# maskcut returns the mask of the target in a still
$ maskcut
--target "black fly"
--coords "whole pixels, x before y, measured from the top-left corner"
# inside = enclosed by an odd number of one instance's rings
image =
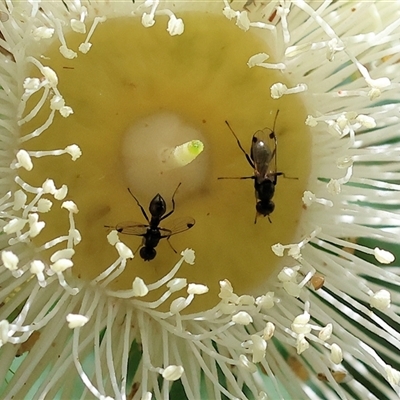
[[[284,174],[277,171],[277,159],[276,155],[277,149],[277,139],[275,133],[275,125],[279,110],[276,113],[272,130],[268,128],[255,132],[252,139],[250,155],[245,151],[233,130],[227,121],[224,121],[236,139],[239,147],[244,154],[248,162],[254,170],[254,176],[233,178],[227,177],[221,177],[217,179],[254,179],[254,184],[256,201],[256,215],[254,223],[256,223],[258,215],[267,216],[271,223],[269,215],[274,211],[275,205],[272,200],[277,182],[277,177]]]
[[[175,190],[172,197],[172,210],[165,214],[166,210],[166,204],[164,198],[158,193],[151,201],[149,205],[149,211],[151,215],[150,220],[144,209],[128,187],[128,191],[135,200],[147,222],[147,224],[142,224],[130,221],[117,224],[115,228],[119,233],[131,235],[142,236],[143,239],[139,254],[144,261],[149,261],[154,259],[157,253],[155,249],[161,239],[166,238],[168,239],[173,235],[183,232],[193,227],[195,223],[194,219],[190,217],[179,218],[174,220],[170,229],[163,228],[159,226],[160,222],[170,216],[175,211],[175,202],[174,197],[180,185],[180,183]]]

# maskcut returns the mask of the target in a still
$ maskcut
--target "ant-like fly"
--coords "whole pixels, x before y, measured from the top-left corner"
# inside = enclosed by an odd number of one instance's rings
[[[275,205],[272,200],[277,182],[277,177],[284,174],[281,172],[277,172],[277,139],[275,133],[275,126],[279,110],[277,110],[274,121],[272,130],[268,128],[255,132],[252,138],[250,156],[243,148],[237,136],[227,121],[224,121],[236,139],[238,146],[245,155],[248,162],[254,170],[254,175],[246,177],[220,177],[217,179],[253,179],[256,199],[256,214],[254,223],[256,223],[258,215],[267,216],[269,221],[271,222],[269,215],[274,211]]]
[[[130,221],[117,224],[115,228],[119,233],[131,235],[142,236],[143,238],[142,244],[139,253],[141,258],[145,261],[149,261],[154,259],[157,253],[155,249],[161,239],[166,238],[168,239],[173,235],[183,232],[193,227],[195,223],[194,219],[190,217],[186,217],[178,218],[174,220],[170,229],[163,228],[159,226],[162,220],[163,220],[170,216],[175,210],[175,202],[174,197],[181,183],[179,183],[172,196],[172,210],[166,213],[166,203],[164,199],[159,193],[150,201],[149,210],[151,217],[150,219],[138,200],[128,187],[128,191],[135,200],[148,224],[142,224]]]

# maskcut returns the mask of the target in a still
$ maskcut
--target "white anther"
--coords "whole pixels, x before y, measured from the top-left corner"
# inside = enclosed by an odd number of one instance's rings
[[[247,31],[250,27],[250,20],[249,20],[247,11],[242,11],[237,17],[236,25],[241,29],[245,31]]]
[[[310,319],[310,315],[308,312],[304,312],[304,313],[297,316],[296,316],[291,325],[291,329],[296,333],[301,334],[307,334],[311,332],[311,327],[308,323]]]
[[[14,271],[18,269],[18,264],[19,260],[18,256],[11,251],[4,250],[1,254],[1,257],[4,267],[11,271]]]
[[[1,347],[8,342],[9,338],[8,333],[9,335],[9,322],[6,320],[1,320],[0,323],[0,347]]]
[[[22,209],[25,205],[27,200],[27,196],[25,192],[21,190],[18,190],[14,192],[13,210],[17,211],[18,210]]]
[[[40,80],[37,78],[29,78],[29,77],[25,79],[23,83],[23,87],[25,91],[26,94],[30,94],[35,92],[40,89],[41,84]]]
[[[72,59],[77,57],[77,53],[72,50],[67,48],[67,47],[63,45],[59,47],[59,49],[60,53],[67,59]]]
[[[52,254],[51,258],[50,256],[50,261],[53,263],[61,259],[71,259],[75,253],[75,250],[71,248],[69,248],[65,249],[59,250]]]
[[[44,66],[42,70],[42,72],[44,76],[52,87],[56,87],[58,83],[58,78],[56,72],[52,69],[50,67]]]
[[[70,115],[73,114],[73,109],[69,106],[64,106],[62,107],[61,107],[59,111],[62,117],[66,118]]]
[[[192,265],[194,264],[195,260],[195,254],[194,250],[188,248],[181,252],[181,254],[184,258],[184,260],[187,264]]]
[[[391,296],[389,291],[383,289],[374,293],[370,298],[370,303],[371,307],[373,307],[383,311],[389,308],[391,303]]]
[[[84,54],[88,53],[92,46],[92,43],[88,42],[84,43],[81,43],[78,48],[80,52]]]
[[[237,304],[240,305],[250,306],[255,304],[255,300],[253,296],[247,295],[241,295],[237,300]]]
[[[123,243],[121,242],[119,242],[115,244],[115,247],[120,257],[126,260],[127,259],[133,259],[134,257],[132,250]]]
[[[163,370],[162,375],[165,380],[171,381],[175,381],[181,378],[182,375],[184,371],[184,367],[175,365],[171,365],[169,366]]]
[[[178,19],[174,16],[176,15],[171,15],[169,20],[167,30],[171,36],[180,35],[184,32],[184,24],[181,18]]]
[[[206,293],[210,290],[209,289],[206,285],[192,283],[188,285],[187,293],[190,294],[195,294],[197,295]]]
[[[83,315],[77,314],[68,314],[66,317],[66,319],[68,323],[68,327],[71,329],[72,329],[84,326],[89,320],[89,318]]]
[[[328,192],[331,194],[337,195],[338,194],[341,192],[341,186],[338,180],[336,179],[331,179],[329,183],[328,181],[327,188]]]
[[[261,362],[264,358],[266,352],[267,344],[266,340],[261,337],[257,335],[251,335],[251,339],[252,343],[251,349],[253,354],[252,362],[255,363]]]
[[[22,230],[28,221],[25,219],[17,218],[13,218],[3,227],[3,231],[7,234],[10,234],[15,233]]]
[[[329,340],[332,334],[333,329],[333,325],[330,323],[329,323],[319,332],[318,336],[320,340],[325,341]]]
[[[67,259],[60,259],[50,266],[51,270],[57,273],[63,272],[67,269],[72,267],[73,266],[73,262],[71,260]]]
[[[21,149],[16,153],[17,162],[15,165],[17,168],[22,167],[28,171],[31,171],[33,167],[33,164],[30,156],[26,150]]]
[[[377,127],[376,126],[376,122],[374,118],[370,116],[360,114],[360,115],[357,116],[356,120],[363,126],[369,129]]]
[[[271,247],[271,248],[275,255],[282,257],[284,254],[284,246],[282,244],[278,243],[272,246]]]
[[[275,325],[271,322],[267,322],[266,326],[264,329],[263,334],[263,338],[266,340],[268,340],[272,338],[274,334],[275,330]]]
[[[151,14],[144,13],[142,16],[142,21],[141,21],[143,26],[146,27],[150,27],[154,25],[155,23],[154,16]]]
[[[374,249],[374,255],[377,260],[378,261],[383,264],[387,264],[392,263],[395,259],[394,255],[390,252],[377,247],[375,248]]]
[[[45,222],[41,221],[38,221],[39,215],[36,213],[32,213],[28,215],[28,220],[30,228],[29,231],[29,236],[33,238],[37,236],[42,230],[45,226]]]
[[[170,312],[173,314],[177,314],[185,308],[186,308],[188,304],[185,297],[180,297],[171,302],[170,308]]]
[[[341,347],[335,343],[334,342],[331,346],[331,353],[330,357],[332,362],[337,365],[341,363],[343,360],[343,355]]]
[[[65,102],[62,96],[58,95],[54,95],[51,99],[50,102],[50,108],[53,110],[60,110],[65,104]]]
[[[66,196],[68,192],[68,187],[64,184],[59,189],[55,190],[53,195],[56,200],[63,200]]]
[[[43,213],[49,212],[52,206],[52,202],[48,199],[40,198],[37,204],[37,211]]]
[[[399,371],[395,369],[391,366],[387,364],[386,366],[385,364],[385,370],[387,377],[388,381],[391,385],[396,386],[400,384],[400,371]],[[0,323],[1,325],[1,321]]]
[[[112,230],[107,236],[107,241],[113,246],[115,246],[119,241],[118,232],[116,230]]]
[[[72,159],[72,161],[76,161],[82,154],[81,149],[75,144],[68,146],[65,149],[66,152],[71,155]]]
[[[52,179],[48,179],[43,183],[42,188],[44,192],[44,193],[49,194],[54,194],[56,190],[56,188],[53,180]]]
[[[297,354],[299,354],[299,355],[309,348],[309,344],[307,340],[305,338],[304,334],[299,334],[297,340],[297,346],[296,344]]]
[[[86,27],[84,23],[84,22],[75,19],[71,19],[70,23],[72,30],[78,33],[85,34],[86,32]]]
[[[170,292],[173,293],[178,291],[184,288],[187,284],[187,280],[184,278],[174,278],[167,283],[167,287],[168,287]]]
[[[256,365],[249,361],[247,357],[243,354],[242,353],[239,357],[239,366],[241,366],[248,370],[249,372],[253,373],[257,372],[257,368]]]
[[[147,286],[141,278],[137,277],[136,277],[132,285],[133,292],[133,296],[138,297],[143,297],[148,294],[149,290]]]
[[[233,288],[230,282],[226,279],[224,280],[219,282],[220,286],[220,291],[218,297],[220,297],[222,299],[228,299],[232,296],[233,292]]]
[[[305,124],[308,126],[313,127],[317,126],[318,123],[317,119],[310,115],[308,115],[306,119]]]
[[[39,260],[33,260],[30,265],[30,272],[33,274],[37,275],[41,275],[43,272],[45,268],[45,266],[43,262]]]
[[[251,315],[244,311],[241,311],[236,314],[232,316],[232,321],[237,324],[242,325],[247,325],[253,322],[253,317],[252,319]]]
[[[41,27],[35,28],[32,33],[34,39],[38,41],[42,39],[47,39],[52,37],[54,33],[54,29],[43,26]]]
[[[297,268],[284,267],[279,273],[277,277],[280,282],[287,282],[294,281],[298,274],[298,268],[296,269]]]
[[[78,209],[76,204],[72,201],[66,201],[62,203],[61,207],[66,209],[70,212],[74,214],[78,213],[79,210]]]
[[[266,310],[271,309],[274,305],[274,292],[269,292],[259,297],[257,297],[256,302],[256,304],[260,306],[262,310]]]
[[[283,285],[283,287],[287,293],[291,296],[296,297],[296,298],[300,296],[302,288],[296,283],[294,282],[284,282]]]

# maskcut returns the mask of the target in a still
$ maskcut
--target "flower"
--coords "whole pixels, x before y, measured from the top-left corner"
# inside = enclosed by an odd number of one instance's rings
[[[2,113],[1,125],[1,208],[0,329],[2,397],[83,398],[90,392],[95,398],[167,398],[183,388],[188,398],[340,398],[359,397],[394,398],[399,392],[400,371],[396,355],[400,346],[397,287],[400,283],[391,250],[398,241],[399,224],[397,170],[399,39],[398,11],[395,3],[275,1],[264,4],[251,0],[236,6],[232,3],[173,3],[149,0],[139,4],[128,2],[10,2],[0,5]],[[241,143],[238,150],[229,133],[212,135],[187,127],[203,113],[208,118],[202,123],[238,132],[255,131],[267,118],[280,143],[277,147],[271,129],[267,130],[279,169],[267,174],[276,191],[272,224],[259,217],[253,225],[254,205],[249,206],[249,190],[239,182],[217,180],[224,174],[241,174]],[[123,239],[121,233],[144,235],[143,223],[118,223],[133,207],[118,200],[123,194],[148,218],[141,202],[151,186],[172,197],[172,211],[191,215],[177,220],[175,246],[194,241],[192,247],[182,251],[178,257],[163,244],[141,246],[156,258],[150,262],[130,249],[136,242]],[[158,132],[167,125],[179,133],[163,154],[171,154],[183,143],[200,143],[204,152],[184,167],[158,167],[156,155],[164,138]],[[158,222],[170,214],[159,195],[148,201],[161,207]],[[117,152],[113,138],[125,130],[121,154]],[[151,70],[151,81],[124,74]],[[168,110],[192,115],[183,122]],[[146,62],[134,52],[143,45],[146,51]],[[163,112],[153,117],[149,111],[156,103]],[[252,52],[245,62],[232,56]],[[133,125],[126,124],[133,112],[138,112]],[[141,34],[126,36],[125,27]],[[135,190],[126,194],[125,181]],[[129,171],[123,179],[118,175],[121,169]],[[61,149],[52,147],[68,140]]]

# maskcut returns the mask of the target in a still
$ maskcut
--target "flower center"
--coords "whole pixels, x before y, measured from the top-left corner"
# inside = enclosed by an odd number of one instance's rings
[[[84,280],[93,279],[113,263],[116,257],[115,249],[107,243],[108,226],[148,224],[129,189],[148,215],[151,200],[159,193],[165,201],[167,214],[172,208],[172,196],[176,188],[174,213],[159,222],[158,226],[173,231],[180,220],[190,217],[196,221],[191,229],[161,240],[155,248],[157,254],[151,262],[143,260],[137,251],[142,244],[142,237],[120,234],[120,239],[136,253],[121,276],[110,284],[113,289],[128,289],[137,275],[150,284],[166,274],[179,259],[179,252],[190,246],[197,253],[195,266],[184,265],[177,275],[186,277],[188,281],[206,284],[210,289],[209,294],[201,296],[201,309],[216,303],[220,280],[229,279],[238,294],[256,290],[276,268],[279,260],[271,250],[272,244],[294,242],[302,209],[302,198],[310,168],[310,138],[305,124],[306,113],[298,94],[274,100],[269,96],[269,87],[283,79],[279,71],[247,66],[248,60],[255,54],[263,52],[274,54],[268,45],[250,31],[244,32],[224,17],[198,13],[181,14],[185,24],[185,33],[172,37],[165,30],[165,21],[161,15],[153,27],[145,29],[138,18],[127,18],[109,20],[98,26],[91,40],[93,45],[89,52],[69,61],[60,54],[56,45],[46,50],[44,61],[58,74],[60,91],[74,112],[68,119],[56,115],[53,124],[40,136],[26,142],[26,148],[36,150],[55,149],[75,143],[82,149],[82,157],[73,164],[65,157],[65,163],[51,157],[36,159],[34,169],[23,178],[40,186],[46,177],[52,177],[58,187],[65,182],[69,188],[68,198],[76,203],[80,211],[76,216],[76,225],[83,237],[73,258],[73,275]],[[252,179],[217,179],[221,177],[252,177],[254,172],[225,121],[237,136],[244,150],[250,154],[254,132],[265,129],[270,133],[278,110],[275,130],[278,146],[271,137],[268,146],[276,153],[277,171],[286,176],[274,176],[274,159],[262,174],[271,181],[278,179],[272,199],[276,209],[266,218],[259,216],[255,224],[256,203],[261,199]],[[193,140],[201,140],[205,149],[192,163],[174,168],[167,164],[169,150]],[[43,217],[47,226],[35,240],[38,245],[68,231],[68,219],[64,210],[54,209]],[[44,121],[49,111],[42,109],[25,128],[28,132]],[[76,32],[66,36],[69,48],[76,49],[83,40]]]

